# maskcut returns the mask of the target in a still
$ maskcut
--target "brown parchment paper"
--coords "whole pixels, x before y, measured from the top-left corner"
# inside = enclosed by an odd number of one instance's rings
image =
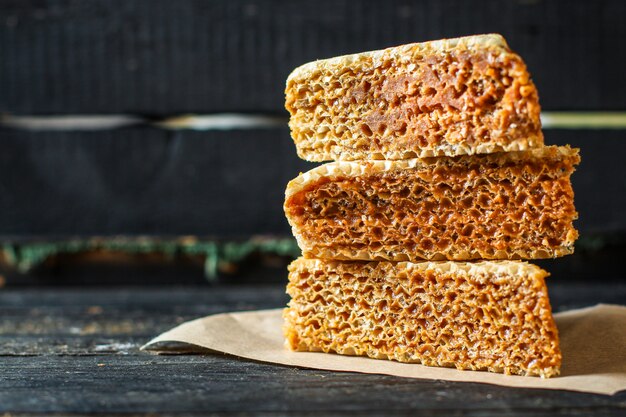
[[[206,349],[264,362],[328,370],[393,375],[402,377],[485,383],[513,387],[548,389],[559,389],[611,395],[626,388],[626,306],[598,305],[593,307],[560,313],[555,316],[560,335],[563,361],[560,377],[545,379],[534,377],[510,376],[485,372],[463,371],[447,368],[438,368],[390,361],[312,352],[293,352],[285,349],[282,331],[282,309],[229,313],[213,315],[184,323],[150,341],[142,349],[154,352],[171,354],[197,352]]]

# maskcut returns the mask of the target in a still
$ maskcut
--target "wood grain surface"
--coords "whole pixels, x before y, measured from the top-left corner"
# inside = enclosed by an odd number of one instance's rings
[[[405,379],[388,376],[330,372],[264,364],[217,354],[174,356],[156,356],[139,351],[139,347],[153,336],[186,320],[219,312],[281,307],[288,301],[282,285],[246,285],[242,286],[157,287],[140,289],[127,287],[22,289],[5,289],[0,294],[0,411],[14,415],[80,415],[98,413],[169,415],[223,414],[232,415],[307,415],[318,413],[337,415],[452,415],[525,416],[529,415],[618,416],[626,414],[626,391],[611,397],[560,391],[523,390],[477,384]],[[578,283],[549,285],[555,310],[559,311],[599,303],[626,303],[626,286],[620,283],[591,285]]]
[[[293,68],[311,60],[414,42],[481,33],[497,32],[504,35],[512,48],[525,59],[538,87],[543,108],[561,110],[581,109],[622,110],[626,107],[626,80],[623,76],[623,64],[626,59],[626,3],[620,0],[520,1],[498,1],[430,0],[415,2],[404,0],[375,1],[323,0],[319,1],[261,0],[182,1],[102,0],[82,1],[60,0],[13,0],[0,2],[0,86],[0,110],[19,114],[90,113],[128,113],[150,115],[166,115],[185,112],[206,113],[229,111],[283,113],[283,93],[286,77]]]
[[[35,235],[154,234],[165,235],[188,234],[234,238],[260,234],[289,234],[290,230],[282,209],[286,184],[300,172],[313,168],[315,164],[299,160],[286,125],[282,128],[255,130],[210,131],[173,131],[141,127],[89,132],[35,132],[0,128],[2,147],[0,155],[0,207],[0,235]],[[582,232],[626,231],[626,170],[620,168],[626,149],[623,130],[550,130],[545,132],[547,144],[570,144],[581,149],[582,162],[572,177],[575,194],[575,203],[580,215],[576,225]]]
[[[506,2],[491,0],[470,3],[462,0],[389,1],[383,2],[255,0],[179,1],[156,0],[28,1],[0,1],[0,114],[41,116],[112,114],[148,121],[177,116],[183,113],[268,115],[286,120],[282,127],[204,131],[166,130],[150,124],[100,130],[29,130],[9,128],[0,117],[2,144],[0,159],[0,238],[44,236],[136,235],[143,234],[172,235],[191,234],[231,239],[263,234],[288,235],[290,231],[282,212],[283,191],[288,180],[314,166],[298,159],[287,129],[283,90],[286,77],[293,68],[310,60],[416,41],[498,31],[526,61],[539,90],[543,110],[626,110],[626,77],[622,77],[626,53],[626,2],[618,0],[526,1]],[[622,130],[582,130],[546,130],[546,143],[580,146],[583,161],[573,179],[580,219],[576,224],[584,236],[603,234],[601,242],[612,241],[605,236],[626,233],[626,170],[620,169],[625,145]]]

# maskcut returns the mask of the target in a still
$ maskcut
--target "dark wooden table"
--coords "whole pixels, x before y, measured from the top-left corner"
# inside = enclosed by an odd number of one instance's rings
[[[626,415],[626,391],[611,397],[580,393],[506,388],[486,385],[407,379],[389,376],[331,372],[270,365],[218,354],[175,356],[158,356],[140,351],[139,347],[153,336],[183,321],[218,312],[279,307],[286,303],[283,285],[210,286],[174,286],[130,287],[6,288],[0,291],[0,413],[7,415],[79,415],[99,413],[112,413],[146,415],[189,415],[213,413],[239,415],[301,415],[319,413],[338,415],[366,414],[373,415],[417,414],[428,415],[577,415]],[[585,284],[573,283],[553,283],[550,287],[554,308],[558,311],[600,303],[626,303],[626,284],[618,283]]]

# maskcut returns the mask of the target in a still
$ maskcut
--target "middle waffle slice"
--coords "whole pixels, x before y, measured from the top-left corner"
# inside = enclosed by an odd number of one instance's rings
[[[525,151],[466,156],[384,161],[337,162],[325,164],[299,176],[288,184],[284,210],[305,257],[342,260],[382,260],[401,261],[446,260],[464,261],[482,259],[489,260],[554,258],[572,253],[577,234],[572,224],[577,215],[574,205],[570,176],[579,160],[578,151],[569,147],[548,146]]]

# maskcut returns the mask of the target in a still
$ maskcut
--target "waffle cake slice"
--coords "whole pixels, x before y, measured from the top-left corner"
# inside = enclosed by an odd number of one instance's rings
[[[445,367],[547,377],[558,375],[561,362],[558,334],[552,314],[544,279],[548,274],[538,267],[520,261],[446,262],[369,262],[327,261],[299,258],[290,265],[287,292],[292,298],[284,314],[284,328],[287,348],[298,351],[321,351]]]
[[[383,159],[408,159],[416,157],[442,156],[524,150],[543,145],[538,94],[522,59],[510,50],[502,35],[490,34],[411,44],[375,51],[315,61],[295,69],[286,80],[286,107],[290,114],[289,126],[300,157],[310,161]]]
[[[529,259],[552,258],[572,253],[577,233],[572,224],[577,215],[574,205],[570,176],[579,160],[578,149],[552,146],[526,151],[467,156],[388,161],[336,162],[325,164],[299,176],[288,184],[284,209],[294,235],[305,256],[324,259],[416,261],[422,260]]]

